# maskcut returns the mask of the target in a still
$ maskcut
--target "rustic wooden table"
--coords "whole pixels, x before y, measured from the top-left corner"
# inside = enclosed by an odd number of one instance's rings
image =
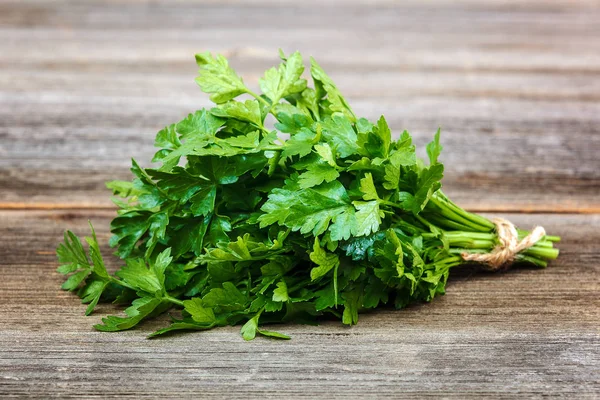
[[[0,4],[0,397],[267,397],[399,397],[562,396],[567,398],[600,397],[600,8],[587,1],[491,1],[376,2],[368,6],[355,1],[248,2],[241,0],[184,2],[106,1],[8,1]],[[500,214],[527,228],[542,223],[550,233],[563,236],[560,258],[545,270],[520,268],[500,275],[463,270],[450,280],[447,296],[403,311],[384,310],[362,316],[359,325],[350,329],[331,322],[318,327],[289,325],[278,329],[294,336],[292,341],[242,340],[236,327],[149,341],[144,338],[161,320],[121,334],[100,333],[90,328],[102,315],[116,310],[106,304],[92,317],[83,317],[84,308],[73,295],[60,291],[54,251],[65,228],[87,234],[86,219],[91,219],[106,243],[109,219],[115,214],[103,181],[128,177],[129,157],[149,161],[156,130],[209,103],[194,83],[194,52],[209,50],[225,53],[250,85],[256,86],[260,72],[277,61],[276,48],[312,54],[326,67],[359,114],[374,119],[384,112],[396,133],[408,128],[421,146],[442,126],[446,168],[445,191],[465,208],[493,215]]]

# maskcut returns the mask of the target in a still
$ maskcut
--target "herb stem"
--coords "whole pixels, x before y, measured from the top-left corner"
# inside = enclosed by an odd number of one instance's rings
[[[254,97],[256,99],[261,102],[268,107],[269,107],[269,113],[270,111],[270,107],[271,109],[272,105],[259,95],[249,89],[247,89],[247,93]]]
[[[135,290],[134,288],[121,280],[118,279],[111,275],[108,275],[109,281],[126,288],[133,290]]]
[[[470,227],[452,220],[444,219],[435,215],[428,215],[427,217],[429,221],[433,223],[439,227],[442,227],[454,229],[458,231],[470,231]]]
[[[454,209],[450,206],[448,202],[443,202],[438,199],[434,196],[429,200],[439,208],[439,213],[443,216],[449,219],[463,224],[469,227],[474,230],[479,231],[486,232],[493,229],[493,225],[490,230],[490,228],[486,226],[478,224],[480,223],[472,219],[470,214],[465,211],[459,208]]]
[[[480,215],[469,212],[460,207],[453,202],[448,198],[441,192],[433,197],[438,197],[442,198],[447,205],[452,209],[462,215],[478,224],[491,230],[495,229],[495,225],[488,219]]]
[[[167,294],[163,296],[164,299],[170,302],[179,306],[184,307],[184,302],[171,296]]]
[[[551,259],[556,259],[558,256],[559,250],[555,248],[548,248],[536,246],[533,246],[523,251],[525,254],[536,257],[540,258]]]
[[[385,205],[396,208],[402,210],[404,210],[401,206],[393,202],[386,200],[379,200],[379,203]]]

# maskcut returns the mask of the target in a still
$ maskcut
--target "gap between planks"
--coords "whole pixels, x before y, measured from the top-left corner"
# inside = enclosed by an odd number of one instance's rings
[[[600,207],[591,206],[577,207],[559,207],[537,206],[517,206],[513,207],[497,206],[472,207],[465,207],[467,211],[475,213],[511,213],[534,214],[600,214]],[[52,210],[74,210],[113,211],[117,211],[117,207],[110,207],[91,204],[43,203],[31,204],[12,202],[0,203],[0,211]]]

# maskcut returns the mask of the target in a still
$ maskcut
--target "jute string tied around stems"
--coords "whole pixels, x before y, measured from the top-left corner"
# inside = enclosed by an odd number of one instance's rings
[[[496,225],[496,231],[500,244],[494,248],[492,252],[488,253],[473,253],[463,252],[461,255],[464,260],[485,263],[491,271],[495,271],[500,269],[504,266],[509,266],[514,260],[516,255],[520,252],[532,246],[546,235],[545,229],[540,226],[535,227],[528,235],[519,242],[516,228],[511,222],[502,218],[495,218],[491,221]]]

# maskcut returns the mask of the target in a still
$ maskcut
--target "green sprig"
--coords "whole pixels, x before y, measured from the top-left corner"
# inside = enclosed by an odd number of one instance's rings
[[[389,303],[401,308],[413,302],[429,301],[443,293],[451,270],[464,264],[462,252],[490,253],[499,244],[492,221],[458,207],[440,191],[444,168],[441,159],[440,129],[426,148],[429,163],[418,158],[410,134],[405,131],[395,140],[383,115],[376,123],[357,117],[332,80],[315,61],[311,60],[312,89],[302,77],[304,65],[300,54],[281,55],[282,64],[267,71],[259,82],[262,94],[248,88],[224,57],[203,53],[195,56],[200,70],[197,82],[215,103],[215,108],[199,110],[158,132],[156,140],[155,168],[144,168],[133,160],[131,182],[115,181],[106,184],[117,197],[118,215],[111,223],[111,245],[126,264],[113,275],[105,267],[95,233],[88,239],[89,252],[71,231],[58,248],[59,272],[67,277],[62,289],[78,292],[90,315],[100,300],[128,304],[124,316],[106,316],[96,328],[105,332],[131,329],[144,320],[177,308],[170,325],[153,333],[151,337],[182,330],[205,330],[220,326],[242,324],[242,337],[249,341],[257,335],[288,340],[289,336],[260,328],[261,324],[286,322],[315,323],[324,315],[334,316],[347,325],[357,324],[360,312]],[[559,237],[547,236],[516,256],[516,260],[544,267],[559,254],[553,246]],[[265,125],[268,114],[275,119],[275,131]],[[519,230],[519,240],[529,234]]]

